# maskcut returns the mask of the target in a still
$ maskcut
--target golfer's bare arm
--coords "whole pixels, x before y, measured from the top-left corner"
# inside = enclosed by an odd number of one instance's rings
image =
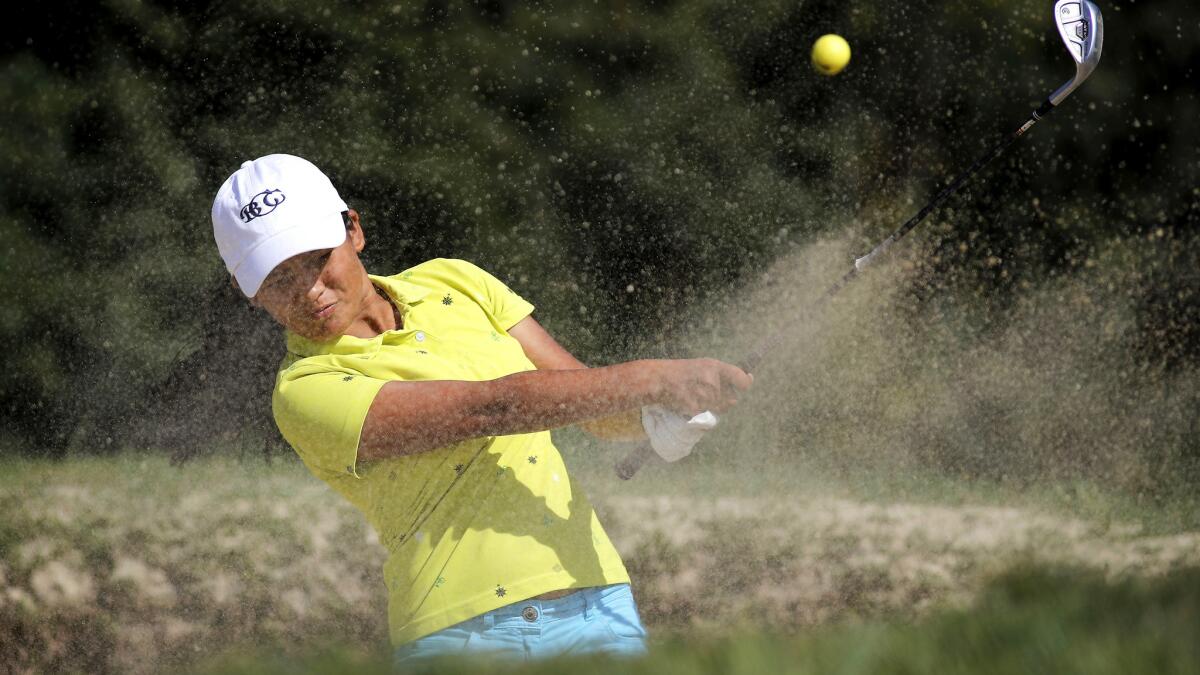
[[[609,417],[655,403],[683,413],[694,414],[706,409],[721,411],[735,404],[738,393],[750,385],[750,377],[737,368],[711,359],[681,361],[636,361],[598,368],[550,368],[522,372],[483,382],[465,381],[387,382],[371,404],[360,438],[359,459],[363,461],[419,453],[471,438],[533,432]],[[553,340],[533,323],[515,327],[517,338],[535,363],[571,365],[562,354],[556,354],[545,340]],[[528,347],[519,335],[531,340]]]
[[[521,344],[526,355],[539,370],[576,370],[588,368],[555,340],[533,317],[529,316],[519,322],[507,331]],[[582,421],[578,425],[588,433],[599,438],[616,441],[637,440],[646,437],[641,423],[640,406],[600,418]]]

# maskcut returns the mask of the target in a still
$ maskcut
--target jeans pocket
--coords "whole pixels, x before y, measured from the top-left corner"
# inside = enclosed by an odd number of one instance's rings
[[[606,615],[603,619],[607,630],[614,638],[622,640],[632,640],[643,641],[647,638],[647,633],[638,620],[631,621],[624,617]]]
[[[607,630],[615,638],[622,640],[630,640],[645,641],[647,633],[642,625],[631,590],[627,584],[605,593],[597,608]]]

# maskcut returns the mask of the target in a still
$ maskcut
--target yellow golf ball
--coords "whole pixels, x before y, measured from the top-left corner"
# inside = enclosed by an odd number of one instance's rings
[[[820,74],[832,76],[843,70],[850,60],[851,52],[850,47],[846,40],[837,34],[826,34],[817,39],[813,46],[811,58],[814,67]]]

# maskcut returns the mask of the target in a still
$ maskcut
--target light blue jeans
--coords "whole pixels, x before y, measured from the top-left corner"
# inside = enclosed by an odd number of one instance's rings
[[[569,654],[573,655],[597,653],[624,656],[639,656],[646,653],[646,637],[629,584],[618,584],[609,586],[586,588],[556,600],[525,600],[505,606],[397,647],[393,656],[396,667],[434,657],[456,654],[488,654],[520,660],[530,660]]]

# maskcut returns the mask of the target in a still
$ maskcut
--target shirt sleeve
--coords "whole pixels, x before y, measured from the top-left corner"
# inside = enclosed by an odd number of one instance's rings
[[[499,325],[506,330],[531,314],[535,307],[490,273],[469,262],[461,260],[449,260],[455,269],[456,275],[463,279],[468,290],[485,310],[494,317]]]
[[[357,455],[362,427],[372,402],[386,381],[354,373],[326,369],[319,366],[303,365],[301,361],[280,373],[272,399],[273,414],[280,432],[311,470],[326,477],[360,477],[357,471]]]

